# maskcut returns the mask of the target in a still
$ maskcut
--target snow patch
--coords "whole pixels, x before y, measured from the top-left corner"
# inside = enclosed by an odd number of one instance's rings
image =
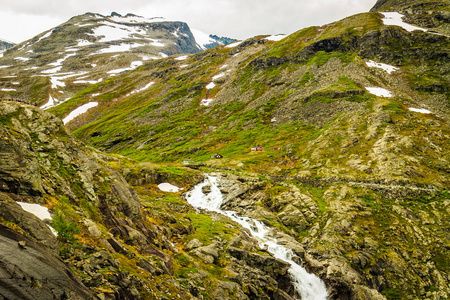
[[[88,46],[91,45],[95,44],[87,40],[79,39],[78,41],[77,39],[78,45],[76,46],[81,47]]]
[[[179,66],[179,68],[185,68],[189,66],[189,65],[186,64],[184,65]]]
[[[89,35],[97,37],[101,37],[97,42],[109,42],[127,39],[135,37],[135,35],[145,35],[146,31],[139,28],[123,25],[113,23],[109,22],[101,22],[103,25],[93,29],[93,33]]]
[[[62,66],[58,66],[58,67],[50,69],[43,71],[40,72],[43,74],[54,74],[58,72],[62,69]]]
[[[2,65],[1,67],[0,65],[0,69],[3,68],[7,68],[11,66],[7,65]]]
[[[403,15],[397,12],[382,12],[380,13],[384,15],[384,17],[382,20],[384,24],[385,25],[390,26],[399,26],[410,32],[416,30],[427,31],[427,30],[404,22],[402,20]]]
[[[206,86],[206,89],[212,89],[216,86],[214,82],[212,82]]]
[[[279,34],[277,35],[273,35],[265,38],[266,40],[273,41],[279,41],[286,37],[288,35],[283,34]]]
[[[147,85],[140,89],[135,90],[131,92],[126,95],[127,97],[133,94],[135,94],[143,91],[148,89],[149,88],[155,83],[153,82],[148,83]]]
[[[65,86],[65,83],[59,80],[64,78],[55,77],[51,77],[50,80],[52,84],[52,89],[56,89],[58,86],[63,87]]]
[[[72,82],[75,84],[89,84],[91,85],[99,83],[103,81],[103,78],[98,79],[100,80],[79,80]]]
[[[159,53],[162,58],[167,58],[168,56],[168,55],[162,52]]]
[[[168,183],[162,183],[158,185],[158,187],[161,191],[168,192],[177,192],[183,189]]]
[[[19,61],[25,62],[30,60],[30,58],[22,57],[16,57],[13,59],[17,60],[21,60]]]
[[[122,43],[118,45],[110,45],[109,47],[101,49],[94,54],[102,54],[120,52],[125,52],[129,51],[134,48],[136,48],[141,46],[143,45],[136,43],[130,44],[124,43]]]
[[[218,69],[224,69],[228,67],[228,64],[226,64],[222,66]]]
[[[210,44],[216,42],[214,39],[210,38],[211,37],[207,34],[199,30],[191,28],[191,31],[194,37],[197,44],[202,50],[206,50],[206,49],[205,45]]]
[[[16,89],[10,88],[2,88],[1,91],[6,92],[16,91]]]
[[[432,114],[432,112],[430,110],[424,109],[415,108],[409,107],[408,110],[419,113],[426,114]]]
[[[388,90],[383,88],[377,87],[365,87],[368,92],[377,96],[384,97],[392,97],[392,93]]]
[[[52,33],[53,31],[53,29],[52,29],[49,31],[35,42],[35,44],[39,42],[44,39],[48,38]],[[25,44],[24,46],[26,46]]]
[[[59,101],[60,100],[58,100],[54,98],[50,95],[49,94],[49,98],[48,102],[41,106],[40,108],[44,110],[48,109],[54,106],[56,106]]]
[[[187,55],[183,55],[183,56],[176,57],[175,60],[181,61],[184,60],[185,60],[189,57]]]
[[[212,79],[213,81],[218,79],[226,75],[225,74],[224,72],[221,73],[212,77]]]
[[[242,43],[244,41],[236,41],[238,42],[234,42],[229,44],[224,47],[226,48],[232,48],[236,47]]]
[[[15,202],[18,204],[22,207],[22,209],[34,215],[40,219],[43,220],[51,220],[52,218],[47,207],[42,206],[38,204],[21,202]]]
[[[63,123],[66,124],[80,115],[84,114],[85,113],[91,108],[98,106],[98,102],[89,102],[77,108],[71,112],[70,112],[68,116],[63,119]]]
[[[398,67],[397,67],[382,63],[380,63],[370,60],[371,61],[367,61],[366,64],[369,67],[376,68],[380,68],[384,70],[390,74],[395,71],[399,69]]]
[[[202,99],[200,105],[203,106],[209,106],[209,104],[215,99]]]

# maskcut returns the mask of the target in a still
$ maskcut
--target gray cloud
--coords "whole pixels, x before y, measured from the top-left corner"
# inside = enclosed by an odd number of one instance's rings
[[[133,13],[147,17],[160,16],[187,22],[191,27],[210,33],[242,39],[261,34],[291,33],[308,26],[325,24],[359,12],[366,12],[375,4],[376,0],[280,0],[276,1],[270,0],[188,0],[64,0],[0,0],[0,6],[2,10],[0,14],[0,37],[19,41],[29,38],[45,30],[64,22],[73,16],[89,12],[108,14],[114,11],[124,14]],[[19,22],[19,26],[10,26],[11,22]]]

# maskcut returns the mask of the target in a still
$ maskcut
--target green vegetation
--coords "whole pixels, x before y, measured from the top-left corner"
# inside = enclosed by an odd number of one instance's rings
[[[223,221],[214,221],[210,215],[202,214],[198,214],[190,213],[189,218],[192,222],[192,226],[195,228],[195,232],[189,236],[189,240],[196,239],[203,243],[207,245],[211,243],[213,239],[219,237],[223,239],[229,239],[238,232],[238,229],[233,226],[232,223],[226,223]]]
[[[70,218],[74,215],[68,205],[64,205],[59,206],[54,209],[54,215],[52,219],[51,225],[58,235],[58,239],[65,243],[69,243],[74,244],[77,240],[76,235],[80,233],[80,229],[75,221]]]

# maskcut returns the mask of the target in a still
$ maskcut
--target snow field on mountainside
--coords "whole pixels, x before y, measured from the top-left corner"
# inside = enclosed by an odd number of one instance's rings
[[[133,49],[144,45],[136,43],[129,44],[127,43],[122,43],[118,45],[110,45],[109,47],[101,49],[95,53],[94,53],[90,55],[99,54],[103,54],[119,52],[127,52]]]
[[[388,73],[390,74],[395,71],[399,69],[398,67],[397,67],[382,63],[380,63],[370,60],[371,61],[367,61],[366,64],[369,67],[374,68],[378,68],[382,69]]]
[[[215,99],[202,99],[200,105],[203,106],[209,106],[209,104]]]
[[[28,212],[34,215],[40,219],[43,220],[50,220],[52,219],[50,214],[48,208],[45,207],[38,204],[21,202],[15,202],[20,205],[23,210]],[[57,236],[57,232],[51,226],[47,224],[47,225],[51,231],[55,236]]]
[[[365,88],[368,92],[377,96],[384,97],[388,97],[386,98],[392,97],[392,93],[388,90],[383,88],[377,87],[365,87]]]
[[[41,106],[40,108],[44,110],[48,109],[54,106],[56,106],[59,101],[51,96],[52,95],[49,95],[49,99],[48,102]]]
[[[1,91],[7,92],[16,91],[16,89],[12,88],[2,88]]]
[[[406,30],[410,32],[416,30],[427,31],[427,30],[407,23],[403,22],[402,17],[405,16],[397,12],[382,12],[380,13],[384,15],[384,17],[382,20],[384,24],[384,25],[388,25],[399,26]]]
[[[274,35],[264,38],[265,39],[271,41],[279,41],[286,37],[288,35],[282,34],[277,34],[279,35]]]
[[[126,95],[127,97],[134,94],[139,93],[145,90],[146,90],[151,87],[154,83],[155,82],[151,82],[147,84],[147,85],[140,89],[134,90]]]
[[[22,208],[22,209],[34,215],[40,219],[43,220],[50,220],[52,219],[50,214],[48,208],[45,207],[38,204],[21,202],[20,203],[19,201],[15,203],[19,204]]]
[[[63,123],[66,124],[77,117],[85,113],[90,109],[94,107],[98,106],[98,102],[89,102],[77,108],[71,112],[70,112],[68,116],[67,116],[63,119]]]
[[[242,43],[244,41],[237,41],[226,45],[225,48],[232,48],[236,47]]]
[[[136,35],[145,35],[146,31],[141,29],[123,25],[113,23],[109,22],[99,22],[103,25],[92,29],[93,33],[89,35],[91,35],[100,38],[99,42],[111,42],[126,39],[132,38]]]
[[[98,79],[100,80],[77,80],[72,82],[75,84],[89,84],[91,85],[99,83],[103,81],[103,78]]]
[[[211,37],[207,34],[199,30],[191,28],[191,31],[194,37],[197,44],[202,50],[206,50],[206,48],[204,45],[210,44],[216,42],[214,39],[210,38]]]
[[[216,86],[214,82],[209,83],[206,87],[206,89],[212,89]]]
[[[429,110],[425,109],[414,108],[410,107],[407,109],[410,110],[410,111],[424,114],[431,114],[433,113]]]
[[[178,61],[186,60],[188,57],[187,55],[182,55],[184,56],[179,56],[175,58],[174,59]]]

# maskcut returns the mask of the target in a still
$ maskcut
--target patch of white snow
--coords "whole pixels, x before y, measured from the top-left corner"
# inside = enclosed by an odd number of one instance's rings
[[[52,220],[51,216],[47,207],[42,206],[38,204],[21,202],[15,202],[18,204],[22,207],[22,209],[34,215],[40,219],[43,220]]]
[[[367,61],[366,64],[369,67],[376,68],[380,68],[384,70],[390,74],[395,71],[399,69],[398,67],[397,67],[382,63],[380,63],[370,60],[371,61]]]
[[[424,109],[415,108],[409,107],[408,110],[419,113],[426,114],[432,114],[432,112],[430,110]]]
[[[7,92],[16,91],[16,89],[10,88],[2,88],[1,91]]]
[[[221,73],[212,77],[212,79],[213,81],[218,79],[226,75],[225,74],[224,72]]]
[[[237,41],[226,45],[225,48],[233,48],[241,44],[243,41]]]
[[[391,25],[395,26],[399,26],[410,32],[416,30],[427,31],[427,30],[407,23],[403,22],[402,17],[405,16],[397,12],[382,12],[380,13],[384,15],[384,17],[382,20],[384,24],[388,26]]]
[[[138,93],[148,89],[149,88],[155,83],[153,82],[148,83],[147,85],[140,89],[135,90],[127,94],[126,96],[130,96],[130,95]]]
[[[283,34],[279,34],[277,35],[273,35],[265,38],[266,40],[273,41],[279,41],[286,37],[288,35]]]
[[[68,116],[67,116],[63,119],[63,123],[66,124],[77,117],[85,113],[91,108],[98,106],[98,102],[89,102],[77,108],[71,112],[70,112]]]
[[[182,55],[184,56],[179,56],[174,59],[176,60],[181,61],[184,60],[185,60],[189,57],[186,55]]]
[[[103,78],[98,79],[100,80],[77,80],[72,82],[75,84],[89,84],[91,85],[99,83],[103,81]]]
[[[13,59],[17,60],[21,60],[19,61],[25,62],[30,60],[30,58],[22,57],[16,57]]]
[[[383,88],[377,87],[366,87],[366,89],[368,92],[377,96],[384,97],[392,97],[392,93],[388,90]]]
[[[209,106],[209,104],[215,99],[202,99],[200,105],[203,106]]]
[[[206,89],[212,89],[216,86],[214,82],[212,82],[206,86]]]
[[[162,183],[158,185],[158,187],[161,191],[168,192],[177,192],[183,189],[168,183]]]
[[[79,39],[78,41],[77,39],[78,45],[76,46],[81,47],[92,45],[93,45],[93,43],[87,40]]]
[[[185,64],[178,67],[181,68],[185,68],[189,66],[190,65]]]

